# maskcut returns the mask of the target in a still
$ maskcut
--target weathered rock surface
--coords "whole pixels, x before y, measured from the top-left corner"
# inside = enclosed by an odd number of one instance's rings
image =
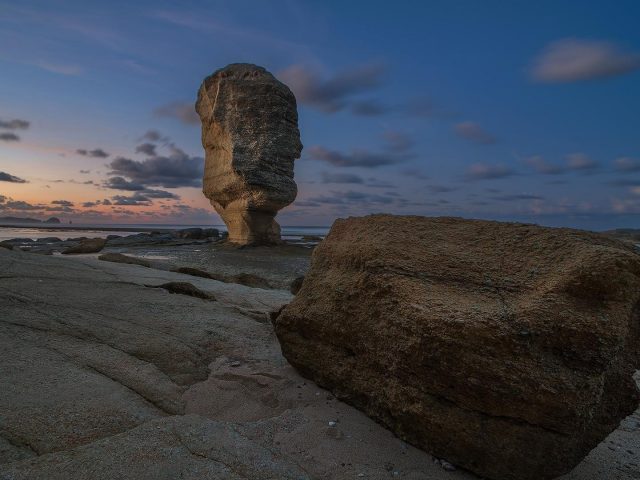
[[[203,270],[191,267],[179,267],[172,270],[173,272],[200,277],[203,278],[212,279],[220,281],[224,281],[224,277],[222,275],[218,275],[207,272]]]
[[[269,450],[250,440],[232,425],[191,415],[154,420],[126,432],[65,452],[59,452],[7,466],[2,479],[40,480],[45,478],[49,480],[87,479],[96,480],[203,480],[310,480],[302,468],[279,457]]]
[[[215,72],[204,80],[198,93],[196,108],[202,122],[202,143],[206,153],[203,192],[228,227],[230,242],[241,244],[271,244],[280,242],[280,228],[274,218],[278,211],[293,202],[298,192],[293,178],[294,160],[300,157],[302,147],[297,123],[298,119],[295,97],[289,88],[262,67],[249,64],[232,64]]]
[[[46,237],[44,238],[40,238],[35,241],[38,243],[55,243],[63,241],[58,237]]]
[[[95,253],[99,252],[103,249],[106,244],[106,239],[102,238],[95,238],[91,239],[81,240],[78,245],[72,246],[66,249],[61,252],[63,254],[82,254]]]
[[[248,349],[257,344],[262,350],[265,340],[256,338],[265,327],[237,313],[239,308],[266,313],[288,301],[289,293],[260,290],[252,297],[250,288],[201,279],[195,284],[199,289],[224,300],[224,305],[182,295],[170,295],[165,291],[144,286],[184,280],[185,276],[138,266],[104,262],[89,257],[56,258],[0,249],[0,393],[0,464],[69,449],[126,431],[153,419],[185,413],[185,403],[181,396],[189,386],[207,378],[211,359],[238,351],[236,346],[220,344],[219,335],[242,338]],[[0,478],[50,478],[46,470],[29,474],[30,466],[21,475],[11,476],[0,466]],[[83,467],[76,464],[77,473],[63,478],[88,478],[78,473]],[[212,333],[212,325],[218,323],[219,334]]]
[[[276,319],[275,326],[285,357],[302,373],[393,430],[397,435],[443,459],[489,478],[502,480],[551,479],[571,469],[638,406],[638,390],[631,376],[640,363],[640,256],[623,243],[587,232],[514,224],[446,218],[375,216],[336,221],[326,239],[316,249],[300,292]]]
[[[171,270],[175,272],[198,277],[211,279],[227,283],[235,283],[249,287],[267,289],[272,288],[271,284],[264,278],[251,273],[241,273],[230,275],[226,275],[207,272],[200,269],[189,267],[179,267]]]
[[[249,273],[240,273],[226,278],[225,281],[232,283],[235,283],[255,288],[269,289],[271,286],[267,280],[257,275]]]
[[[284,282],[279,290],[258,289],[139,266],[100,261],[94,256],[39,256],[17,250],[0,249],[0,480],[66,480],[109,479],[172,480],[180,478],[210,480],[283,478],[335,480],[400,478],[406,480],[479,480],[476,476],[461,469],[449,473],[428,454],[407,444],[354,408],[297,374],[281,355],[271,324],[255,320],[292,300]],[[562,480],[636,480],[640,458],[640,408],[568,475]],[[214,303],[145,286],[187,281],[218,299]],[[263,255],[278,249],[265,246]],[[247,249],[252,256],[262,249]]]
[[[188,282],[170,282],[163,284],[155,286],[154,284],[153,288],[161,288],[173,294],[185,295],[194,297],[199,298],[205,300],[215,300],[215,297],[212,295],[199,289],[192,284]]]
[[[299,276],[293,280],[290,286],[290,291],[294,296],[298,293],[301,288],[304,281],[304,276]]]
[[[115,253],[112,252],[103,254],[98,257],[99,260],[113,262],[118,263],[131,264],[143,266],[149,268],[151,265],[149,261],[139,258],[125,255],[120,253]]]
[[[189,228],[176,231],[175,234],[177,238],[190,239],[203,239],[212,237],[216,238],[219,237],[219,230],[212,228],[205,229],[199,228]]]
[[[28,238],[14,238],[12,239],[6,240],[2,243],[8,243],[14,245],[21,245],[27,243],[32,243],[33,241],[32,239]]]

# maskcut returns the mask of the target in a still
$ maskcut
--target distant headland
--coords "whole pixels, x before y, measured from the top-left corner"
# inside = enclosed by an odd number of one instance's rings
[[[51,217],[46,220],[43,220],[31,218],[13,217],[7,216],[5,217],[0,217],[0,223],[27,223],[31,224],[35,223],[58,224],[62,223],[60,219],[55,217]]]

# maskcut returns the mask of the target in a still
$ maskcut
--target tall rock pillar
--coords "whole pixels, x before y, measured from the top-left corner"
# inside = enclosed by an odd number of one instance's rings
[[[295,200],[297,189],[294,179],[294,160],[300,157],[302,146],[299,133],[296,100],[290,89],[262,67],[250,64],[232,64],[215,72],[204,80],[199,90],[196,108],[202,123],[202,142],[205,152],[205,166],[202,191],[226,224],[229,232],[229,241],[238,244],[275,244],[280,242],[280,228],[275,219],[277,212]]]

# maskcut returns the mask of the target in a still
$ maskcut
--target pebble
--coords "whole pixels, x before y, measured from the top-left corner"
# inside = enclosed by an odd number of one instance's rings
[[[241,366],[241,362],[239,361],[234,361],[230,363],[230,366],[233,367],[237,367]]]
[[[446,471],[456,471],[456,467],[450,463],[443,459],[439,459],[435,457],[434,456],[433,461],[433,462],[439,465]]]
[[[440,463],[442,467],[445,471],[455,471],[456,469],[456,467],[444,460],[440,460]]]

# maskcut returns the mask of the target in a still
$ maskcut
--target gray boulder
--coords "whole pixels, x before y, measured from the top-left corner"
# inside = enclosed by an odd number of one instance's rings
[[[106,243],[106,239],[102,238],[94,238],[81,241],[78,245],[72,246],[66,249],[61,252],[63,254],[81,254],[96,253],[101,251],[104,247]]]
[[[103,261],[107,261],[116,263],[120,263],[138,265],[146,267],[150,267],[151,265],[148,261],[140,258],[128,256],[120,253],[107,253],[99,256],[98,259]]]
[[[199,240],[206,239],[212,237],[219,237],[219,230],[212,228],[205,229],[199,228],[187,228],[175,232],[175,237],[183,239],[192,239]]]
[[[40,238],[35,241],[38,243],[57,243],[62,241],[60,238],[56,237],[47,237],[43,238]]]

